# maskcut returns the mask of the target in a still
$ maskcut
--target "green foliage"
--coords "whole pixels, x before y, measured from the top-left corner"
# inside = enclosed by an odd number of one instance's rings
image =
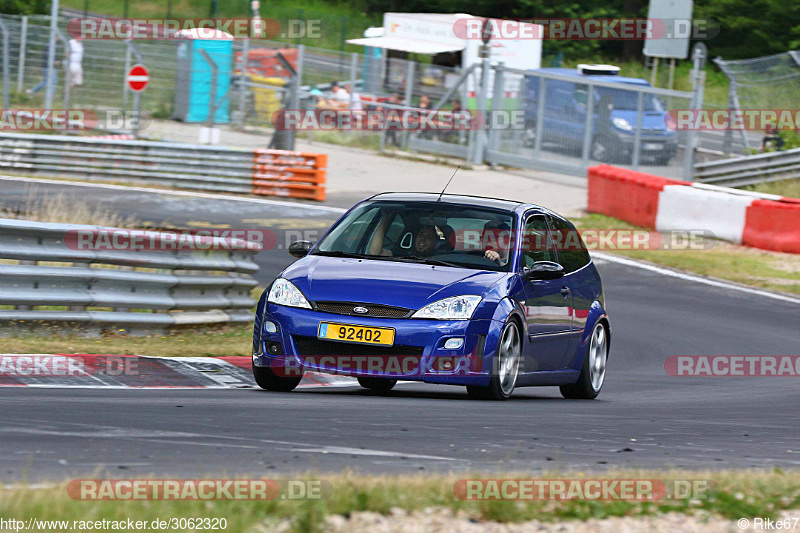
[[[49,2],[46,0],[0,0],[0,13],[7,14],[20,14],[24,15],[31,14],[44,14],[49,12]]]

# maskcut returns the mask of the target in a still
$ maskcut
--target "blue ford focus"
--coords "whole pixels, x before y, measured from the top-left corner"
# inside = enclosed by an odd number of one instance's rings
[[[377,391],[389,391],[399,379],[465,386],[471,398],[506,400],[518,386],[559,386],[563,397],[594,399],[604,383],[611,333],[600,276],[572,223],[544,207],[505,200],[435,193],[383,193],[359,202],[339,219],[316,244],[301,240],[291,245],[290,253],[300,259],[283,271],[261,297],[256,311],[253,350],[253,373],[259,387],[275,391],[294,390],[306,370],[355,376],[363,387]]]

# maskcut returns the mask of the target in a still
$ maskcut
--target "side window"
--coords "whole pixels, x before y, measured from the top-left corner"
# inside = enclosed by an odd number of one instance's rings
[[[536,261],[556,261],[556,256],[553,250],[552,242],[550,241],[548,227],[544,215],[532,215],[526,220],[523,241],[523,266],[530,268]]]
[[[550,217],[551,226],[553,230],[552,235],[558,251],[558,262],[564,267],[565,273],[571,273],[581,268],[590,262],[590,256],[586,247],[575,227],[569,222],[563,219],[556,217]]]

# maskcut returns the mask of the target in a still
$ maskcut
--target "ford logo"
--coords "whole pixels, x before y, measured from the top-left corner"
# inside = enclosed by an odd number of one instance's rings
[[[369,312],[369,310],[368,309],[364,307],[359,306],[354,308],[353,307],[353,312],[359,314],[365,314]]]

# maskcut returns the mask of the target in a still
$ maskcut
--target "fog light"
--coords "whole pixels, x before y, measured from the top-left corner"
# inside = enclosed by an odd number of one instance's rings
[[[266,345],[268,353],[271,355],[281,355],[282,353],[282,348],[280,343],[271,342]]]
[[[451,338],[446,341],[444,345],[444,349],[453,350],[461,348],[463,345],[463,339],[459,338]]]
[[[269,321],[265,321],[264,324],[264,330],[268,333],[269,333],[273,334],[277,332],[277,325],[273,322]]]
[[[454,365],[453,361],[448,359],[449,360],[446,360],[442,361],[441,366],[442,370],[447,371],[449,371],[453,369]]]

